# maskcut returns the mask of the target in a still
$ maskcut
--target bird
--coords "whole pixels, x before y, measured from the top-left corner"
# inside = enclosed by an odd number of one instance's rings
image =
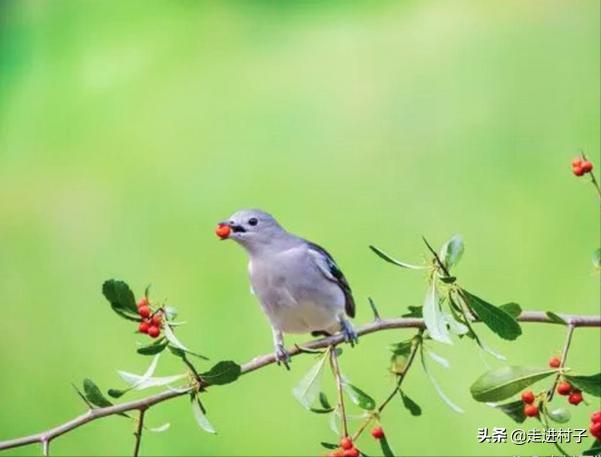
[[[357,334],[349,320],[355,316],[355,303],[349,283],[333,258],[325,249],[316,244],[285,230],[271,214],[259,209],[241,209],[219,224],[216,232],[220,238],[232,240],[244,248],[248,257],[248,272],[252,293],[256,296],[271,325],[276,362],[289,369],[290,356],[284,345],[284,334],[301,334],[310,333],[314,336],[328,336],[340,331],[347,342],[354,346],[358,341]]]

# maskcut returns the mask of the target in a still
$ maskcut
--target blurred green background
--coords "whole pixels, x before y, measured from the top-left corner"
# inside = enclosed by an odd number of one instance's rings
[[[457,272],[463,285],[496,304],[515,300],[525,308],[582,313],[599,313],[599,277],[592,272],[591,252],[599,243],[599,202],[587,180],[572,177],[569,162],[581,147],[600,165],[599,1],[206,2],[180,1],[137,2],[17,1],[0,1],[0,286],[3,321],[0,341],[0,440],[39,431],[84,411],[70,384],[89,375],[104,389],[121,386],[115,369],[142,372],[150,360],[135,354],[137,337],[129,324],[112,313],[100,293],[101,282],[113,276],[127,280],[139,295],[150,282],[155,299],[167,298],[189,324],[178,333],[189,346],[217,360],[245,361],[271,350],[271,333],[248,287],[245,253],[235,244],[216,241],[214,223],[242,207],[261,207],[273,213],[286,227],[329,248],[344,270],[359,302],[357,324],[372,319],[366,297],[373,296],[384,316],[398,316],[421,301],[426,288],[422,274],[396,269],[376,258],[366,247],[372,242],[403,260],[416,262],[423,258],[422,233],[439,245],[454,233],[463,234],[467,250]],[[147,416],[150,425],[172,422],[168,433],[144,435],[143,455],[315,455],[322,452],[318,442],[336,440],[324,417],[305,412],[290,392],[312,363],[311,356],[294,359],[291,373],[273,366],[227,387],[212,389],[205,397],[209,418],[220,434],[211,436],[197,428],[185,398],[154,408]],[[500,363],[466,343],[435,349],[451,361],[451,369],[432,368],[448,395],[466,411],[456,415],[438,398],[417,364],[406,380],[406,391],[423,407],[424,415],[413,419],[398,401],[387,409],[382,419],[394,448],[404,455],[493,455],[553,453],[551,445],[477,445],[477,427],[514,427],[505,416],[471,400],[467,388],[485,369]],[[345,350],[341,366],[353,382],[381,400],[391,387],[385,345],[409,337],[410,331],[393,331],[365,337],[357,349]],[[54,455],[122,455],[132,452],[132,424],[111,417],[80,428],[52,443]],[[506,343],[482,328],[486,341],[515,364],[541,365],[563,345],[563,328],[530,324],[517,344]],[[599,372],[599,330],[581,329],[576,334],[569,363],[585,373]],[[572,427],[585,427],[598,399],[575,409]],[[159,374],[177,374],[181,366],[166,355],[160,365]],[[359,443],[368,455],[380,452],[370,438]],[[13,456],[40,453],[39,447],[8,451]],[[287,337],[289,345],[307,337]],[[576,454],[585,446],[565,446]]]

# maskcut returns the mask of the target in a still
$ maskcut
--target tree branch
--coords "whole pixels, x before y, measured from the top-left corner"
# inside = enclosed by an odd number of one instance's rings
[[[174,398],[189,394],[196,388],[192,386],[184,390],[169,390],[141,399],[102,408],[94,408],[79,416],[51,429],[35,434],[11,440],[0,442],[0,450],[5,450],[31,444],[41,444],[46,451],[52,440],[74,429],[101,418],[135,410],[143,411],[155,405]],[[426,328],[423,319],[415,318],[393,318],[376,321],[362,326],[357,329],[358,336],[360,336],[387,330],[405,328]],[[601,315],[584,315],[558,314],[562,319],[574,328],[585,327],[601,327]],[[268,354],[257,357],[242,366],[242,374],[246,374],[275,363],[275,354]],[[340,334],[312,341],[302,346],[309,349],[320,349],[338,345],[344,342],[344,336]],[[530,311],[525,311],[516,319],[521,322],[543,323],[561,325],[549,318],[544,312]],[[289,349],[290,357],[295,356],[303,351],[299,346]]]

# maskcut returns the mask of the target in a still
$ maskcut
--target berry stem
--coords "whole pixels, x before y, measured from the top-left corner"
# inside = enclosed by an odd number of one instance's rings
[[[601,188],[596,178],[593,170],[588,173],[591,177],[591,181],[597,192],[600,198],[601,198]],[[580,153],[582,157],[586,162],[588,159],[583,150],[581,148]]]
[[[552,400],[554,393],[558,383],[561,376],[561,369],[565,367],[566,360],[571,343],[573,334],[575,329],[574,323],[569,323],[561,356],[559,370],[556,376],[552,388],[548,392],[548,403]]]
[[[338,357],[336,352],[336,348],[332,346],[329,351],[330,351],[330,357],[331,367],[335,377],[337,390],[338,394],[338,405],[340,409],[342,418],[343,434],[342,438],[348,437],[348,426],[344,402],[342,382],[342,377],[340,371],[338,360]]]
[[[133,455],[134,457],[138,457],[140,448],[143,430],[144,422],[144,418],[146,410],[144,407],[140,411],[136,432],[134,433],[135,439],[135,443]]]

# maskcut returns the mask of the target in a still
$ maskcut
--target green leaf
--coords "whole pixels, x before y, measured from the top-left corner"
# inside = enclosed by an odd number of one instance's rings
[[[547,416],[552,420],[557,423],[567,423],[571,419],[571,415],[570,411],[563,407],[559,407],[551,410],[546,409]]]
[[[382,437],[382,438],[378,440],[382,451],[382,455],[385,457],[393,457],[396,455],[395,454],[390,445],[387,439],[386,435]]]
[[[432,376],[427,367],[424,355],[423,347],[422,345],[420,352],[420,360],[425,373],[429,379],[435,389],[437,393],[444,402],[453,410],[458,413],[463,413],[464,411],[458,406],[450,400],[450,399],[444,392],[434,377]]]
[[[448,344],[453,344],[450,338],[449,331],[446,324],[446,319],[440,307],[440,299],[437,291],[435,282],[432,281],[428,289],[424,300],[423,309],[423,314],[424,322],[428,330],[430,335],[433,340]]]
[[[125,389],[121,390],[117,389],[109,389],[107,392],[109,396],[110,396],[117,399],[121,397],[125,394],[131,390],[132,389]]]
[[[147,428],[145,429],[149,431],[150,432],[157,433],[161,433],[167,431],[170,427],[170,423],[166,423],[160,426]]]
[[[326,351],[320,358],[318,362],[312,367],[293,390],[293,395],[306,409],[310,409],[312,405],[317,398],[320,392],[320,386],[322,374],[326,359],[329,357],[329,351]]]
[[[111,304],[111,305],[115,311],[119,310],[124,314],[130,313],[137,317],[137,308],[134,294],[126,283],[119,280],[111,279],[106,281],[105,281],[102,287],[102,293]]]
[[[595,440],[592,444],[591,448],[583,452],[584,457],[585,456],[597,456],[601,455],[601,441],[599,440]]]
[[[210,385],[223,385],[231,383],[237,380],[241,373],[241,366],[232,361],[220,361],[208,371],[201,374],[202,379]]]
[[[396,355],[404,355],[408,356],[410,353],[414,343],[414,339],[413,338],[397,343],[392,344],[388,347],[392,353]]]
[[[548,311],[545,313],[549,319],[555,323],[557,323],[563,325],[568,325],[568,324],[565,320],[555,313],[551,312],[552,311]]]
[[[321,446],[327,449],[338,449],[339,447],[339,445],[337,444],[325,442],[320,442]]]
[[[418,266],[399,261],[391,257],[373,245],[369,245],[370,249],[377,255],[384,260],[390,263],[403,268],[416,269],[425,269],[425,266]]]
[[[597,397],[601,397],[601,372],[593,375],[588,376],[576,375],[564,375],[566,379],[572,384],[577,387],[581,390],[587,393]]]
[[[167,340],[161,339],[156,342],[146,346],[141,347],[137,349],[137,353],[143,355],[155,355],[163,351],[167,347],[169,343]]]
[[[522,313],[522,309],[520,305],[516,303],[512,302],[511,302],[499,306],[499,308],[511,315],[513,318],[517,319],[518,316]]]
[[[78,395],[90,409],[93,408],[93,405],[77,387],[75,384],[71,383],[72,386]]]
[[[170,352],[176,356],[183,359],[185,358],[187,354],[199,358],[203,360],[209,360],[209,358],[197,353],[187,350],[186,351],[179,348],[177,348],[171,345],[166,346]]]
[[[509,340],[515,340],[522,332],[520,325],[510,314],[503,310],[462,289],[462,293],[460,296],[465,298],[469,307],[471,308],[478,318],[494,332],[502,338]]]
[[[454,276],[440,276],[439,279],[443,282],[447,284],[451,284],[455,282],[457,278]]]
[[[524,403],[520,400],[509,402],[510,403],[491,405],[496,409],[500,410],[506,414],[517,423],[523,423],[526,419],[524,412]]]
[[[205,414],[206,413],[200,401],[197,396],[192,396],[192,411],[195,419],[199,426],[204,430],[209,433],[215,434],[216,432],[214,428],[208,420]]]
[[[472,395],[475,400],[482,402],[495,402],[504,400],[518,393],[528,386],[553,374],[557,373],[557,369],[541,368],[536,368],[517,366],[506,366],[488,372],[484,374],[474,382],[470,389]]]
[[[87,400],[94,405],[98,407],[107,407],[113,405],[102,393],[96,384],[89,378],[85,378],[83,382],[84,393]]]
[[[310,408],[311,411],[315,413],[322,414],[331,413],[335,408],[331,406],[330,402],[329,402],[325,393],[321,392],[319,394],[319,400],[321,407],[322,408]]]
[[[343,381],[342,385],[347,394],[353,403],[365,410],[370,411],[374,410],[376,406],[375,400],[370,396],[366,393],[360,389],[346,381]]]
[[[176,337],[170,325],[166,324],[163,327],[166,339],[176,348],[186,352],[189,352],[188,348],[181,343]]]
[[[592,259],[593,266],[598,269],[601,269],[601,248],[599,249],[597,249],[593,252]]]
[[[439,256],[442,262],[445,266],[448,269],[457,264],[461,258],[463,254],[464,250],[464,246],[462,238],[460,235],[455,235],[448,241],[443,245],[440,251]]]
[[[422,306],[413,306],[409,305],[408,307],[409,311],[401,316],[405,318],[409,317],[418,318],[422,318]]]
[[[401,390],[399,388],[399,393],[401,397],[403,403],[406,409],[408,409],[412,416],[420,416],[422,413],[421,407],[409,397]]]

